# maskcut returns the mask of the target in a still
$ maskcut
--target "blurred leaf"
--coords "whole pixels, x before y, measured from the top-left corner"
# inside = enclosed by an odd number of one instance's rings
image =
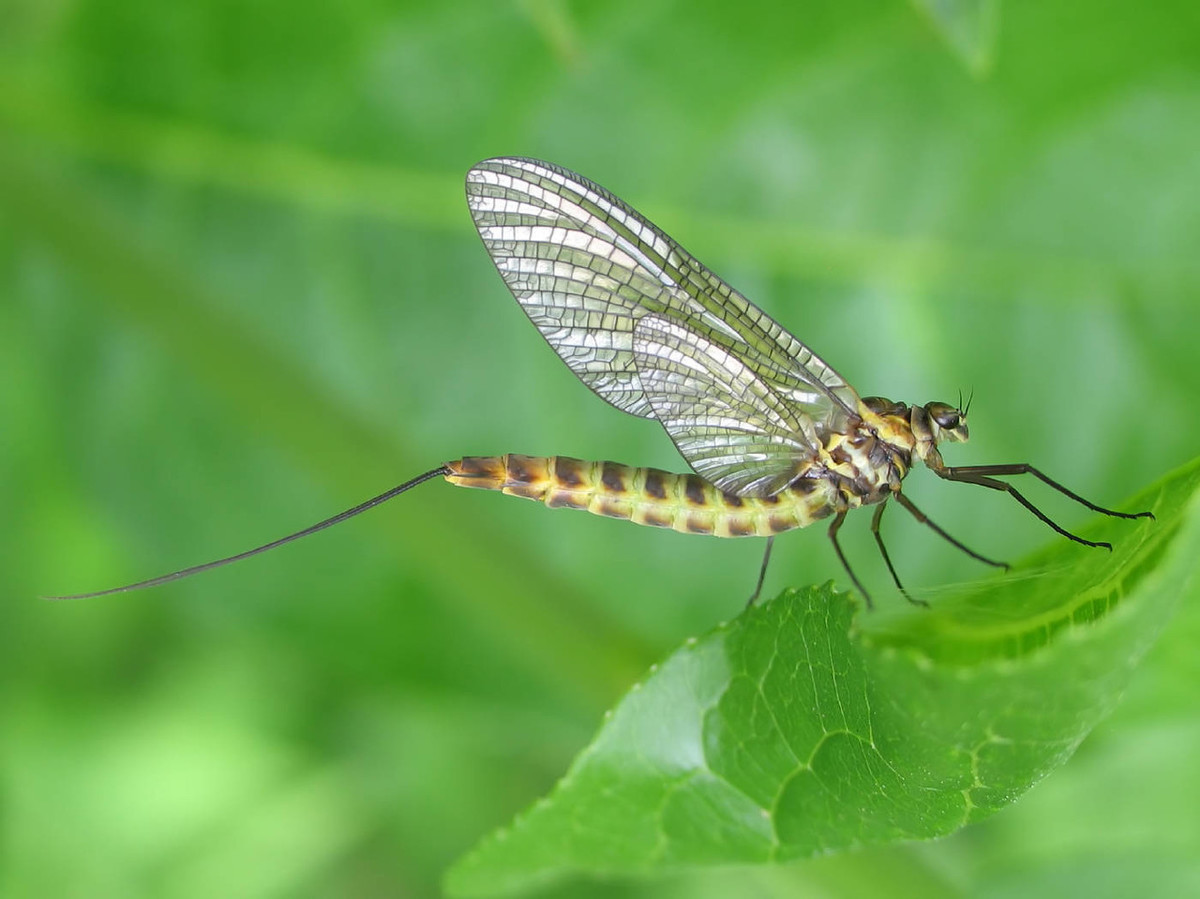
[[[573,871],[633,873],[695,865],[781,861],[854,848],[944,835],[1005,807],[1069,757],[1092,728],[1113,708],[1134,667],[1168,620],[1200,546],[1192,499],[1200,480],[1200,460],[1174,473],[1134,503],[1140,507],[1153,502],[1158,521],[1133,524],[1105,519],[1097,530],[1120,541],[1114,554],[1100,556],[1061,540],[1015,572],[939,604],[936,610],[855,628],[853,602],[827,585],[790,591],[681,648],[625,697],[550,796],[486,840],[451,871],[446,884],[457,895],[481,895],[523,886],[532,880]]]
[[[98,289],[93,299],[104,303],[160,340],[236,406],[245,408],[247,418],[291,447],[322,473],[343,472],[380,484],[394,478],[395,458],[404,454],[371,425],[346,412],[306,372],[275,353],[248,330],[221,314],[205,291],[188,278],[144,254],[126,238],[127,229],[68,186],[56,184],[38,164],[0,142],[0,201],[19,211],[25,227],[59,248]],[[472,615],[494,616],[496,628],[519,623],[515,631],[529,639],[521,654],[526,661],[554,655],[549,666],[594,690],[607,692],[604,669],[618,684],[641,653],[634,640],[613,632],[611,640],[596,640],[598,630],[606,625],[597,619],[584,626],[557,608],[530,603],[529,583],[534,564],[519,562],[520,548],[496,558],[517,566],[520,578],[497,573],[488,579],[499,590],[483,600],[495,606],[470,609]],[[402,541],[413,550],[432,529],[413,526]],[[335,425],[312,433],[308,423],[319,407]],[[476,525],[448,520],[441,533],[457,530],[463,537]],[[443,559],[449,571],[464,571],[455,557],[433,551],[429,557]],[[529,625],[544,616],[553,640],[542,639],[542,630]],[[451,594],[452,599],[487,596],[467,589]]]
[[[951,49],[974,75],[984,75],[991,66],[1000,6],[1000,0],[913,0],[914,5],[925,13]]]
[[[619,192],[868,391],[919,401],[977,388],[976,438],[955,461],[1033,460],[1106,501],[1193,456],[1200,437],[1195,335],[1200,327],[1200,78],[1196,3],[1006,3],[988,35],[985,5],[866,3],[511,2],[267,3],[13,0],[0,18],[0,404],[8,438],[0,443],[3,622],[3,720],[18,722],[0,748],[3,797],[0,896],[223,894],[435,896],[448,862],[555,783],[599,716],[665,648],[727,616],[759,561],[755,545],[694,539],[437,488],[290,551],[151,594],[69,607],[33,601],[39,591],[106,585],[250,546],[463,452],[552,452],[663,466],[679,464],[665,435],[590,398],[529,327],[480,248],[461,195],[461,174],[480,158],[514,152],[562,162]],[[1196,614],[1177,617],[1140,667],[1119,710],[1090,735],[1076,759],[1007,812],[937,842],[881,846],[795,865],[691,870],[669,880],[567,883],[558,895],[580,897],[1094,896],[1093,891],[1200,896],[1196,884],[1171,875],[1200,859]],[[879,583],[881,610],[859,622],[877,646],[919,644],[947,666],[1022,647],[985,592],[979,607],[914,616]],[[951,487],[919,502],[969,544],[1014,559],[1037,527],[1014,502]],[[912,584],[946,584],[975,574],[972,563],[909,522],[888,538]],[[779,549],[778,583],[816,584],[840,570],[826,540],[804,533]],[[868,578],[886,579],[861,521],[846,538]],[[970,77],[962,61],[983,51],[988,77]]]

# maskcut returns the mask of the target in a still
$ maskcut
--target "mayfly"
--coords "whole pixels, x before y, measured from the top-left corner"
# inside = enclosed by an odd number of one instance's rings
[[[1060,527],[1001,476],[1029,474],[1093,511],[1118,518],[1154,517],[1149,512],[1127,513],[1098,507],[1026,463],[955,467],[944,465],[938,444],[967,441],[967,406],[934,402],[915,406],[874,396],[862,397],[828,364],[631,207],[595,183],[557,165],[524,158],[495,158],[477,164],[466,177],[469,212],[492,260],[520,306],[556,353],[586,386],[617,409],[660,422],[694,473],[680,474],[607,462],[512,454],[463,458],[445,463],[344,512],[291,535],[232,556],[121,587],[63,598],[83,598],[159,585],[246,558],[330,527],[438,476],[458,486],[488,489],[544,503],[692,534],[767,538],[753,601],[760,593],[775,535],[829,518],[828,536],[847,575],[870,606],[870,597],[847,562],[837,535],[849,510],[875,504],[871,530],[896,587],[907,596],[881,538],[880,521],[890,499],[963,552],[988,565],[1008,567],[972,551],[926,517],[900,489],[916,458],[941,477],[1005,492],[1062,536],[1086,546],[1111,548],[1110,544],[1084,539]]]

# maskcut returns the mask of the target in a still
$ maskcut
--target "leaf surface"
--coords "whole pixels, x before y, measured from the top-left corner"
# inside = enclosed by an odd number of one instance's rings
[[[1112,555],[1057,542],[1011,573],[944,598],[931,610],[856,617],[857,601],[826,586],[791,590],[682,646],[628,693],[551,794],[487,839],[449,871],[447,886],[455,895],[490,895],[570,872],[633,873],[695,865],[781,861],[866,846],[941,836],[1005,807],[1069,757],[1091,729],[1114,707],[1133,670],[1166,622],[1194,566],[1200,538],[1194,512],[1200,465],[1193,462],[1141,496],[1130,506],[1155,510],[1157,521],[1100,521],[1088,536],[1115,542]]]

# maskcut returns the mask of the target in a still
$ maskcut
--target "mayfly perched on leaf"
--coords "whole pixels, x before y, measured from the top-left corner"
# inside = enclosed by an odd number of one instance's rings
[[[767,538],[753,601],[760,593],[775,534],[830,518],[828,535],[847,574],[870,606],[870,598],[843,555],[837,536],[848,511],[875,504],[871,529],[891,576],[906,597],[879,532],[882,513],[892,499],[964,553],[992,566],[1007,567],[967,548],[927,518],[900,489],[916,458],[941,477],[1006,492],[1058,533],[1085,546],[1112,548],[1067,532],[999,476],[1029,474],[1097,513],[1122,518],[1154,517],[1149,512],[1123,513],[1096,506],[1025,463],[951,468],[943,463],[938,444],[968,440],[967,409],[936,402],[913,406],[874,396],[864,398],[811,350],[621,200],[585,178],[556,165],[524,158],[495,158],[471,168],[466,185],[469,208],[484,245],[508,287],[547,342],[585,385],[617,409],[660,422],[694,473],[680,474],[607,462],[510,454],[452,460],[357,506],[296,533],[236,555],[121,587],[63,598],[82,598],[154,586],[243,559],[330,527],[439,475],[454,485],[495,490],[545,503],[693,534]]]

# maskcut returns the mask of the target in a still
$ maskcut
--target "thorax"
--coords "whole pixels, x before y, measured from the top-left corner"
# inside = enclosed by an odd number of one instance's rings
[[[851,420],[846,432],[830,434],[820,454],[820,463],[837,483],[838,489],[851,507],[878,503],[897,490],[911,467],[916,440],[906,416],[897,415],[879,415],[864,407],[860,409],[860,418]]]

